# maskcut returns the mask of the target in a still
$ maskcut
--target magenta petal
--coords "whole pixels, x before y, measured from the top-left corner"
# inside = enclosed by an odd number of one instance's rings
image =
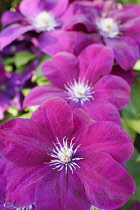
[[[20,10],[20,11],[24,16],[29,18],[30,17],[34,17],[41,11],[40,6],[39,8],[40,2],[42,5],[41,1],[39,0],[33,0],[35,1],[29,0],[25,0],[21,2],[19,6]],[[43,0],[42,2],[44,2]]]
[[[54,30],[56,31],[45,32],[40,35],[39,39],[40,49],[44,52],[50,55],[53,55],[59,52],[61,52],[63,51],[72,53],[76,55],[80,55],[78,54],[87,46],[93,43],[98,42],[99,42],[99,36],[96,34],[89,34],[81,32],[74,31],[70,31]]]
[[[83,134],[84,133],[86,128],[94,122],[96,122],[83,110],[78,108],[73,111],[73,116],[74,128],[72,136],[76,138],[75,139],[76,142],[81,140],[81,138]]]
[[[63,22],[64,20],[64,24],[63,28],[66,30],[77,30],[77,26],[82,26],[80,27],[82,28],[78,27],[78,29],[80,28],[82,31],[84,28],[84,31],[92,32],[96,30],[96,28],[95,19],[99,16],[100,12],[94,7],[93,6],[91,2],[87,1],[84,2],[76,1],[72,3],[71,3],[66,12],[62,18]]]
[[[33,30],[33,26],[23,26],[19,24],[14,24],[10,26],[3,30],[0,34],[0,50],[1,50],[6,46],[16,39],[21,35],[28,31],[29,31]]]
[[[70,210],[74,208],[74,210],[79,210],[79,209],[83,210],[87,210],[90,208],[90,204],[86,197],[85,191],[83,185],[75,174],[71,174],[71,171],[69,174],[65,174],[65,170],[61,172],[55,171],[48,174],[43,178],[39,184],[38,189],[36,195],[36,201],[37,209],[42,210],[46,209],[65,210],[65,209]]]
[[[57,2],[55,7],[53,8],[51,12],[53,13],[55,17],[59,17],[60,16],[64,13],[68,6],[69,2],[69,0],[58,0],[55,2]]]
[[[139,43],[140,43],[140,35],[139,37],[140,31],[140,17],[133,19],[127,22],[122,25],[123,35],[125,36],[129,36],[135,40]]]
[[[77,81],[79,71],[78,60],[73,54],[67,53],[66,52],[62,52],[62,53],[57,54],[53,57],[52,58],[45,61],[42,66],[44,76],[51,82],[58,87],[63,88],[64,88],[64,85],[69,82],[74,80],[75,78]]]
[[[107,38],[104,40],[106,44],[107,45],[113,48],[115,58],[118,63],[123,69],[127,70],[133,67],[138,59],[139,57],[139,49],[138,45],[134,40],[129,37],[125,37],[122,36],[111,39],[112,38]]]
[[[25,98],[23,105],[25,107],[29,106],[40,105],[47,100],[54,97],[58,97],[65,98],[67,96],[66,92],[62,89],[60,89],[52,85],[41,85],[43,86],[38,86],[32,89],[29,93]]]
[[[63,138],[66,137],[70,137],[73,130],[73,115],[71,110],[69,106],[65,100],[60,98],[52,98],[54,99],[50,99],[47,101],[34,112],[31,119],[40,124],[46,129],[49,129],[52,134],[53,142],[56,141],[56,137],[58,137],[59,141],[62,142]]]
[[[85,151],[91,153],[95,151],[107,152],[109,154],[114,158],[117,162],[122,163],[128,160],[132,154],[134,149],[133,142],[133,141],[128,135],[120,126],[115,123],[111,122],[104,121],[102,122],[96,122],[89,126],[83,135],[80,142],[82,146],[78,151],[85,152]]]
[[[6,202],[8,202],[12,203],[16,206],[18,207],[27,206],[32,204],[35,203],[35,197],[36,189],[38,185],[39,182],[47,172],[48,171],[47,167],[43,162],[43,164],[31,167],[14,167],[12,170],[8,179],[8,183],[6,189]]]
[[[46,128],[45,129],[39,124],[29,119],[24,119],[16,118],[18,119],[13,119],[7,122],[0,126],[0,148],[1,152],[5,157],[7,159],[15,164],[15,165],[20,166],[32,166],[48,160],[48,156],[47,154],[49,151],[50,145],[52,145],[52,140],[50,135],[50,131]]]
[[[80,70],[80,78],[86,79],[90,82],[92,83],[96,81],[102,76],[110,73],[111,71],[114,60],[114,58],[113,53],[111,48],[100,44],[94,44],[89,46],[84,50],[83,50],[79,56]]]
[[[83,184],[84,185],[87,197],[93,206],[96,206],[97,208],[106,209],[110,210],[115,209],[124,204],[134,193],[134,182],[124,167],[116,162],[111,156],[106,153],[100,152],[92,152],[94,153],[89,153],[89,155],[85,157],[82,161],[79,161],[79,163],[80,169],[75,171],[75,172]]]
[[[19,14],[21,13],[10,11],[5,11],[2,16],[1,18],[2,26],[5,27],[5,26],[16,22],[24,20],[23,19],[23,17]]]
[[[85,103],[80,107],[89,114],[91,118],[92,118],[97,121],[112,121],[118,124],[121,124],[120,117],[119,113],[116,107],[109,102],[102,99],[95,99],[95,100],[88,102]]]
[[[126,105],[126,104],[130,102],[130,88],[128,84],[125,80],[118,76],[112,75],[107,75],[103,77],[94,85],[94,86],[96,94],[96,98],[97,97],[101,99],[104,99],[108,101],[114,105],[119,109],[123,109]]]
[[[126,80],[130,86],[134,84],[135,74],[134,70],[133,69],[127,70],[129,71],[125,71],[118,65],[117,65],[113,67],[111,74],[122,77],[122,78]]]

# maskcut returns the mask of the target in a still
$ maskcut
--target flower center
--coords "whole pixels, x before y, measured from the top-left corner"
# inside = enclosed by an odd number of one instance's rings
[[[80,102],[82,104],[86,101],[88,101],[92,99],[94,100],[94,98],[92,94],[93,94],[96,92],[91,90],[93,89],[92,85],[89,85],[88,82],[82,81],[79,80],[78,82],[74,80],[74,83],[69,83],[66,85],[65,86],[66,91],[67,89],[68,95],[67,99],[68,99],[72,100],[76,102]]]
[[[14,209],[17,210],[32,210],[33,205],[28,205],[30,206],[23,207],[19,208],[21,207]]]
[[[32,204],[28,206],[20,207],[16,207],[11,203],[5,203],[4,205],[5,209],[9,209],[22,210],[30,210],[35,209],[35,205],[33,204]]]
[[[111,18],[103,18],[97,21],[96,22],[97,29],[98,29],[100,34],[104,37],[114,38],[115,37],[118,35],[119,35],[119,28],[117,22],[115,22],[115,20]]]
[[[31,23],[33,26],[41,31],[49,31],[54,29],[54,28],[58,26],[58,24],[51,13],[49,12],[44,11],[40,13],[35,17],[36,18],[32,20]]]
[[[68,138],[64,137],[63,139],[63,143],[61,144],[58,139],[59,138],[55,138],[57,139],[57,143],[52,143],[54,144],[54,148],[53,149],[49,149],[53,152],[47,154],[50,155],[53,159],[48,163],[44,163],[49,165],[55,167],[51,169],[58,169],[56,170],[61,171],[64,167],[65,169],[65,173],[67,173],[69,167],[73,174],[73,171],[78,167],[80,168],[78,164],[77,165],[77,161],[82,159],[84,158],[79,158],[75,157],[77,150],[80,146],[81,145],[77,146],[74,150],[74,142],[73,144],[74,137],[71,141],[69,145],[68,144]]]

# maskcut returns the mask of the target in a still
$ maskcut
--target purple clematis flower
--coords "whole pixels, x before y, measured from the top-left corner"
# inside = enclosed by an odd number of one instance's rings
[[[51,43],[48,47],[45,37],[45,34],[42,34],[40,38],[40,48],[45,52],[51,52],[55,53],[59,51],[66,51],[71,52],[71,43],[73,43],[73,39],[67,31],[76,31],[87,34],[96,38],[94,42],[98,41],[98,43],[103,43],[108,46],[110,46],[113,50],[115,59],[122,68],[122,69],[127,70],[133,67],[140,55],[139,53],[140,35],[139,37],[140,31],[140,6],[136,5],[121,7],[116,3],[113,7],[112,1],[107,1],[109,4],[108,6],[105,1],[101,1],[97,2],[97,1],[93,2],[87,1],[75,1],[71,3],[63,17],[64,25],[63,23],[64,38],[69,41],[66,49],[64,45],[60,45],[62,37],[62,33],[61,35],[56,32],[56,35],[50,32],[51,39],[50,37]],[[87,44],[90,44],[91,40],[89,41],[88,35]],[[81,41],[80,47],[83,45]],[[77,44],[75,47],[78,48]]]
[[[0,34],[0,50],[1,50],[6,46],[16,39],[21,35],[29,31],[35,30],[38,33],[45,31],[49,31],[52,30],[57,27],[61,27],[62,23],[60,20],[60,18],[65,11],[70,1],[66,0],[51,0],[53,1],[47,0],[33,0],[35,1],[29,0],[24,0],[20,3],[19,7],[19,11],[14,12],[10,11],[7,11],[3,14],[2,19],[2,24],[4,27],[10,24],[10,26],[6,27]]]
[[[78,108],[78,107],[84,110],[94,119],[98,121],[102,120],[106,120],[113,121],[120,124],[120,117],[117,109],[123,109],[130,100],[129,96],[130,92],[129,84],[120,77],[113,75],[108,75],[111,71],[113,63],[113,54],[111,48],[105,46],[103,45],[95,44],[89,46],[80,54],[78,58],[72,54],[64,52],[56,54],[53,58],[46,60],[42,67],[44,76],[53,84],[39,86],[34,88],[30,92],[26,97],[23,105],[26,106],[39,105],[46,100],[58,96],[64,98],[69,104],[72,109]]]
[[[91,205],[104,209],[112,210],[124,204],[134,191],[134,182],[122,164],[129,159],[133,151],[133,141],[121,127],[115,123],[111,122],[96,122],[89,117],[83,110],[79,109],[72,111],[66,101],[60,98],[54,98],[47,101],[43,104],[35,111],[30,119],[13,119],[0,126],[0,150],[5,157],[14,164],[14,166],[8,180],[8,184],[6,190],[6,202],[13,202],[17,207],[23,205],[23,206],[30,205],[34,199],[38,210],[50,209],[63,210],[70,210],[74,206],[77,210],[81,209],[88,210]]]

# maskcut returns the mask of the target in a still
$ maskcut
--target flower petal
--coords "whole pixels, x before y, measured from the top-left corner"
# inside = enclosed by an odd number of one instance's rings
[[[90,208],[90,204],[86,197],[85,191],[83,185],[75,174],[71,174],[71,171],[69,174],[65,174],[65,171],[55,171],[48,174],[43,178],[39,184],[38,189],[36,195],[36,204],[38,209],[41,210],[48,209],[63,210],[65,209],[70,210],[74,208],[76,210],[85,210]]]
[[[53,8],[51,12],[53,13],[55,17],[59,17],[63,15],[63,14],[66,10],[68,6],[69,2],[68,0],[58,0],[54,2],[56,2],[56,4],[54,8]]]
[[[114,38],[108,38],[104,39],[106,45],[112,47],[112,48],[114,52],[114,56],[119,65],[125,70],[127,70],[133,67],[138,59],[139,57],[139,49],[138,45],[134,40],[129,37],[125,37],[122,36]]]
[[[87,127],[93,123],[94,122],[96,122],[83,110],[78,108],[74,110],[73,113],[74,131],[73,129],[73,137],[75,137],[75,141],[77,141],[81,140],[81,138]]]
[[[98,207],[96,208],[106,209],[110,210],[115,209],[122,205],[127,201],[129,197],[133,195],[134,191],[134,182],[124,167],[116,162],[111,156],[105,153],[97,152],[92,152],[94,153],[89,153],[87,157],[86,157],[81,161],[79,161],[79,163],[80,169],[75,171],[75,172],[83,184],[84,185],[87,197],[90,201],[92,205]]]
[[[73,54],[67,53],[66,52],[62,52],[57,54],[53,57],[52,58],[45,61],[42,66],[44,76],[47,77],[48,80],[58,87],[63,88],[64,88],[64,84],[65,85],[69,82],[74,80],[75,78],[77,81],[79,71],[78,60]]]
[[[4,27],[8,25],[16,22],[24,20],[23,19],[23,17],[19,14],[21,13],[10,11],[5,11],[2,16],[1,18],[2,26]]]
[[[119,76],[126,80],[130,86],[134,84],[134,82],[135,74],[133,69],[127,70],[129,71],[124,71],[119,65],[115,65],[112,70],[111,74]]]
[[[102,99],[94,99],[96,100],[92,100],[83,104],[80,108],[81,108],[89,114],[91,118],[92,118],[97,121],[112,121],[118,124],[121,124],[120,117],[119,113],[116,107],[109,102]]]
[[[134,149],[133,142],[133,141],[128,135],[120,126],[113,122],[110,122],[105,121],[101,122],[96,122],[89,126],[83,135],[80,142],[82,146],[78,149],[79,153],[80,151],[82,152],[86,151],[89,153],[93,153],[91,152],[98,151],[105,152],[111,155],[117,162],[122,163],[128,160],[132,154]]]
[[[47,165],[43,164],[38,165],[31,167],[14,167],[11,171],[9,178],[8,176],[6,191],[6,202],[9,202],[14,204],[15,206],[20,207],[27,206],[32,204],[35,203],[35,197],[36,189],[40,180],[45,176],[48,171]]]
[[[56,137],[58,137],[59,141],[62,142],[64,141],[62,141],[65,136],[68,138],[70,137],[73,130],[73,115],[71,110],[69,106],[65,100],[60,98],[52,98],[54,99],[50,99],[47,101],[34,112],[31,119],[40,124],[46,129],[50,129],[49,130],[52,135],[53,141],[54,142],[56,141]]]
[[[0,126],[0,150],[4,157],[16,165],[21,167],[26,166],[26,167],[35,165],[44,162],[48,160],[48,155],[49,149],[52,144],[51,139],[50,132],[46,127],[45,129],[38,123],[37,123],[30,119],[24,119],[16,118],[18,119],[13,119],[7,122]]]
[[[93,83],[99,79],[102,76],[110,73],[111,71],[114,60],[114,58],[113,53],[111,48],[100,44],[94,44],[89,46],[84,50],[83,50],[79,56],[80,70],[80,78],[86,79],[90,81],[89,82]]]
[[[59,52],[61,52],[63,51],[72,53],[76,55],[80,55],[79,54],[84,48],[93,43],[96,43],[100,41],[98,34],[89,34],[78,31],[69,31],[57,30],[53,30],[55,31],[44,32],[39,36],[39,40],[40,48],[43,52],[49,54],[49,55],[53,55]]]
[[[95,100],[97,96],[98,98],[103,99],[104,99],[108,101],[114,105],[119,109],[123,109],[126,105],[126,104],[130,102],[130,88],[128,84],[125,80],[118,76],[112,75],[107,75],[103,77],[94,85],[95,93]]]
[[[136,17],[138,18],[132,19],[132,20],[127,22],[122,25],[122,27],[123,35],[126,36],[130,37],[137,41],[139,44],[140,42],[140,35],[139,37],[140,31],[140,17]]]
[[[28,31],[34,30],[33,29],[33,27],[28,25],[29,26],[23,26],[19,24],[14,24],[9,26],[3,30],[2,31],[0,34],[0,50],[1,50],[6,46],[12,42],[16,39],[21,35]]]
[[[42,86],[38,86],[32,89],[29,93],[25,98],[23,105],[25,107],[29,106],[40,105],[47,100],[52,98],[57,97],[65,98],[67,95],[63,89],[60,89],[52,85],[40,85]]]

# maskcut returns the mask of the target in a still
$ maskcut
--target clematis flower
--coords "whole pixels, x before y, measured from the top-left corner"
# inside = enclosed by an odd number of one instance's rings
[[[139,57],[139,48],[140,40],[139,36],[140,32],[140,5],[125,6],[120,8],[117,3],[114,6],[112,0],[106,1],[97,1],[93,2],[87,1],[75,1],[71,3],[63,17],[64,24],[63,25],[63,31],[74,31],[83,32],[91,36],[96,37],[97,35],[96,41],[97,41],[111,47],[114,53],[114,57],[123,70],[128,70],[133,67],[135,63]],[[40,37],[40,47],[43,52],[49,52],[50,50],[55,52],[55,48],[58,50],[62,51],[62,47],[63,47],[63,51],[68,50],[66,51],[71,52],[71,42],[72,36],[68,44],[67,49],[61,45],[60,47],[62,36],[58,34],[54,35],[50,33],[50,36],[55,37],[53,42],[52,40],[50,46],[47,46],[47,42],[43,41],[43,44],[41,41],[42,40],[45,40],[45,34],[42,34]],[[69,33],[65,32],[63,36],[67,38],[69,37]]]
[[[6,46],[15,40],[21,35],[29,31],[35,30],[38,33],[45,31],[49,31],[52,30],[57,27],[61,27],[62,23],[60,20],[60,18],[66,9],[70,1],[66,0],[51,0],[53,1],[47,0],[33,0],[35,1],[29,0],[24,0],[20,3],[19,7],[19,11],[14,12],[10,11],[7,11],[3,14],[2,19],[2,24],[4,27],[7,26],[0,34],[0,50],[1,50]]]
[[[113,75],[108,75],[111,71],[113,63],[113,54],[111,49],[103,45],[94,44],[89,46],[80,54],[78,58],[72,54],[63,52],[57,54],[52,58],[45,61],[42,67],[44,76],[53,84],[39,86],[34,88],[30,92],[26,97],[23,105],[26,106],[39,105],[46,100],[58,96],[64,98],[68,103],[73,110],[78,107],[84,110],[94,119],[98,121],[102,120],[106,120],[113,121],[120,124],[120,117],[117,109],[123,109],[130,100],[129,96],[130,92],[129,84],[120,77]]]
[[[65,209],[70,210],[73,206],[77,209],[89,210],[91,204],[98,208],[112,210],[124,204],[134,191],[134,182],[122,164],[129,159],[133,151],[133,141],[121,127],[115,123],[111,122],[96,122],[89,117],[83,110],[79,109],[72,111],[66,101],[60,98],[55,98],[47,101],[43,104],[35,111],[30,119],[13,119],[0,126],[0,150],[4,157],[13,163],[13,168],[9,177],[6,192],[6,202],[13,202],[16,207],[30,205],[34,199],[36,193],[36,198],[35,203],[38,210],[51,209],[61,210]]]

